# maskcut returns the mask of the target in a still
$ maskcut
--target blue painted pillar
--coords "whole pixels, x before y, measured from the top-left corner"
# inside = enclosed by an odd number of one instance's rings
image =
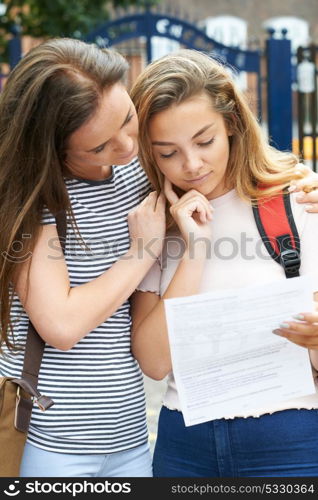
[[[151,35],[152,31],[151,22],[151,15],[150,4],[148,3],[147,2],[145,12],[145,16],[146,36],[146,48],[147,60],[147,64],[150,64],[152,61],[152,50]]]
[[[281,150],[292,150],[292,75],[291,52],[291,42],[286,37],[287,30],[281,30],[284,38],[280,39],[273,38],[274,30],[270,28],[269,33],[270,37],[266,40],[267,76],[267,101],[268,123],[268,129],[270,144]]]
[[[20,27],[16,25],[11,28],[11,32],[13,36],[8,42],[9,46],[9,64],[11,69],[14,68],[21,58],[22,54],[21,40],[20,33]]]

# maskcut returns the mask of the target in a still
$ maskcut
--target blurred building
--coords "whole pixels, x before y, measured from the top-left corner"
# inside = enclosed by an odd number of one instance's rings
[[[213,18],[219,16],[232,16],[243,19],[247,24],[247,38],[248,44],[258,43],[262,45],[266,35],[265,27],[273,18],[290,17],[297,18],[308,23],[308,33],[311,41],[318,42],[318,4],[317,0],[243,0],[196,0],[192,2],[181,0],[161,0],[160,5],[174,11],[176,10],[181,14],[187,14],[190,19],[200,22],[208,18]]]

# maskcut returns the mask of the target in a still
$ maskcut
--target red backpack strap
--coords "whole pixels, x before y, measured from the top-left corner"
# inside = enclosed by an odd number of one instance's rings
[[[258,230],[265,246],[270,256],[284,268],[286,278],[290,278],[298,276],[301,262],[300,257],[300,240],[291,209],[290,198],[289,193],[282,192],[273,197],[261,199],[253,208],[253,213]]]

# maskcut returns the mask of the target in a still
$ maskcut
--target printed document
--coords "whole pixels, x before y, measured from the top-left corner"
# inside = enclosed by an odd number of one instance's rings
[[[315,393],[315,389],[308,350],[272,333],[281,323],[289,320],[296,321],[292,315],[302,312],[310,312],[314,310],[313,294],[313,283],[308,275],[266,284],[206,293],[198,295],[164,300],[165,306],[174,375],[186,426],[232,415],[245,413],[270,404]]]

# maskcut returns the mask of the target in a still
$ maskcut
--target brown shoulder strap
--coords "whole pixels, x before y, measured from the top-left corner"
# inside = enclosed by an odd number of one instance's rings
[[[25,348],[24,362],[22,374],[22,378],[28,381],[36,390],[38,382],[38,377],[43,355],[45,343],[34,328],[33,324],[29,321],[26,345]],[[65,253],[65,247],[67,226],[66,211],[61,211],[56,216],[56,225],[59,238],[63,253]]]

